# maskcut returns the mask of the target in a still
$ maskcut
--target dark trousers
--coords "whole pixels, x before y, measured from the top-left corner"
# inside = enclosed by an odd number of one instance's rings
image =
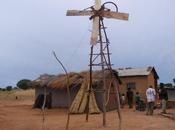
[[[146,114],[149,115],[153,115],[154,106],[154,102],[149,102],[147,103],[147,107]]]
[[[132,100],[128,100],[128,102],[129,108],[133,108],[133,101]]]

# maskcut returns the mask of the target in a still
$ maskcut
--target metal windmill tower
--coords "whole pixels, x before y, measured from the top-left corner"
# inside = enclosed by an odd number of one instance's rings
[[[106,86],[105,71],[106,69],[110,71],[111,75],[111,78],[115,79],[113,75],[114,75],[112,70],[110,58],[109,45],[109,40],[107,36],[106,29],[105,31],[106,27],[104,26],[103,19],[106,18],[110,18],[122,20],[128,20],[129,14],[125,13],[122,13],[118,12],[118,8],[115,3],[111,2],[106,2],[103,4],[101,4],[101,0],[95,0],[95,2],[94,6],[92,6],[84,10],[68,10],[66,15],[69,16],[90,16],[90,18],[89,19],[93,21],[91,38],[90,41],[91,46],[90,59],[90,65],[89,63],[90,68],[90,72],[89,80],[90,78],[89,85],[89,92],[88,96],[87,109],[86,119],[88,122],[89,108],[89,100],[91,92],[96,91],[101,92],[103,96],[102,95],[103,101],[103,126],[107,125],[106,124],[106,93],[107,89]],[[93,70],[96,66],[97,67],[101,69],[103,77],[103,85],[102,89],[96,90],[93,89],[92,84],[92,76]],[[118,86],[115,86],[118,105],[118,109],[119,119],[120,117],[120,113],[119,109],[120,104],[119,101]],[[104,6],[108,4],[112,4],[116,7],[116,11],[112,11]],[[116,85],[116,80],[113,80],[113,84]]]

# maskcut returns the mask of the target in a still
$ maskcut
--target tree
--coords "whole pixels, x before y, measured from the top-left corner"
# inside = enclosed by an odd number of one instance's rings
[[[12,86],[7,86],[6,89],[7,91],[11,91],[12,90]]]
[[[173,86],[173,84],[171,83],[167,83],[163,85],[167,86],[165,87],[172,88]]]
[[[175,77],[173,80],[173,81],[175,85]]]
[[[159,87],[165,86],[163,85],[165,84],[161,82],[159,85]]]
[[[18,87],[15,87],[13,88],[14,90],[19,89]]]
[[[32,81],[29,80],[27,79],[24,79],[20,80],[17,84],[18,87],[25,90],[28,89],[29,89],[29,87],[28,83]]]

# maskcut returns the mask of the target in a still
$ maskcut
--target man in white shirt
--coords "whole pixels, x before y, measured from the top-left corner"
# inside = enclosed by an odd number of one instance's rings
[[[153,115],[154,105],[156,94],[155,89],[150,85],[148,89],[146,90],[147,102],[147,110],[146,115]]]

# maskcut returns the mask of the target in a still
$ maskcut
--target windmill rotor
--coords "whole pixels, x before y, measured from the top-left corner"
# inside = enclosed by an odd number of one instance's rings
[[[97,43],[99,32],[99,20],[105,18],[111,18],[121,20],[128,20],[129,15],[128,13],[124,13],[118,12],[118,8],[116,4],[113,2],[106,2],[101,5],[101,0],[95,0],[95,5],[87,8],[83,10],[68,10],[66,15],[69,16],[90,16],[89,20],[93,20],[92,30],[90,44],[92,45],[96,45]],[[104,6],[108,4],[111,4],[115,6],[116,10],[114,11],[110,11],[112,10],[107,8]]]

